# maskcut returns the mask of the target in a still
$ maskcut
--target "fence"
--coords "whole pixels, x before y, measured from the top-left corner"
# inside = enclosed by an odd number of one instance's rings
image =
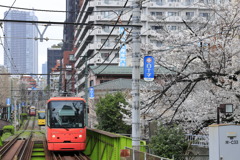
[[[161,157],[154,155],[148,153],[135,150],[134,150],[131,148],[125,147],[129,152],[130,153],[126,155],[128,156],[122,157],[121,156],[121,160],[174,160],[172,159]]]
[[[191,145],[196,146],[203,147],[207,147],[208,149],[209,139],[208,135],[195,135],[187,134],[186,136],[187,140],[191,142]]]
[[[181,155],[176,158],[173,159],[175,160],[209,160],[209,155]]]

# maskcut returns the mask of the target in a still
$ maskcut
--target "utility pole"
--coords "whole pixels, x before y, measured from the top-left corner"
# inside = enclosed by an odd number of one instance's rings
[[[139,0],[134,0],[132,3],[133,8],[132,15],[132,23],[133,27],[132,34],[132,148],[135,150],[140,150],[140,117],[139,98],[139,89],[140,71],[140,55],[141,35],[141,27],[139,27],[141,23],[141,13],[140,9],[141,5],[141,1]]]
[[[88,126],[88,109],[89,111],[88,104],[88,66],[87,61],[88,57],[87,59],[87,54],[84,56],[83,56],[85,60],[85,93],[86,107],[86,114],[85,112],[86,116],[86,126]]]

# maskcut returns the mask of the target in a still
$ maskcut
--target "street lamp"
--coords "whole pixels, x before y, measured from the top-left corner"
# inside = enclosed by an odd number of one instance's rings
[[[217,123],[218,125],[220,121],[219,118],[220,120],[219,116],[220,112],[225,114],[228,113],[233,113],[233,104],[220,104],[219,108],[218,106],[217,109]]]

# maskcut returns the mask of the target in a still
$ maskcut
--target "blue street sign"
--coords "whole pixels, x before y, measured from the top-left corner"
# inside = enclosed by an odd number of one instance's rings
[[[9,106],[10,106],[11,102],[10,98],[7,98],[6,101],[6,105]]]
[[[126,66],[126,45],[121,45],[121,48],[119,52],[119,58],[120,62],[119,60],[119,66]]]
[[[90,87],[89,90],[89,98],[92,99],[94,98],[94,87]]]
[[[154,58],[151,56],[145,56],[144,59],[144,80],[147,81],[153,81],[154,79]]]
[[[126,66],[126,45],[124,45],[125,41],[126,41],[126,33],[124,27],[119,27],[119,34],[122,35],[121,42],[124,44],[120,46],[121,47],[119,53],[119,66],[124,66],[122,67]]]

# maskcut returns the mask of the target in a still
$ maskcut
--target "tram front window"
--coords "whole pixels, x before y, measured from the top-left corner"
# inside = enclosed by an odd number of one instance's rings
[[[48,125],[52,128],[80,128],[84,127],[84,111],[85,103],[82,101],[52,101],[48,104],[49,116],[48,114],[49,123]]]
[[[41,119],[45,119],[45,113],[43,113],[39,112],[38,114],[38,118]]]

